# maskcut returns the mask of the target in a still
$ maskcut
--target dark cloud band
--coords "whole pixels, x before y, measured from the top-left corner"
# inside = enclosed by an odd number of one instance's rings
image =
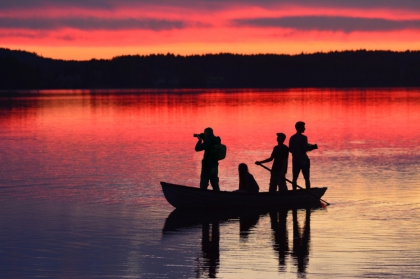
[[[49,7],[60,8],[64,8],[75,7],[84,9],[103,10],[114,10],[120,8],[141,8],[154,6],[157,10],[161,6],[183,8],[194,10],[223,10],[234,6],[238,6],[242,7],[249,6],[266,8],[290,6],[292,4],[295,6],[329,8],[340,8],[347,9],[351,8],[364,9],[394,9],[416,11],[420,11],[420,0],[316,0],[296,0],[292,1],[280,0],[196,0],[174,0],[170,1],[164,0],[121,0],[117,1],[113,0],[23,0],[11,0],[9,1],[0,1],[0,10],[17,9],[33,9]]]
[[[288,28],[305,31],[315,30],[324,31],[339,31],[349,33],[359,31],[365,32],[382,31],[391,31],[409,29],[420,29],[420,20],[391,20],[375,18],[342,17],[319,16],[290,16],[292,17],[269,18],[237,19],[233,21],[233,25],[237,27],[257,27],[262,28],[267,27]]]
[[[0,28],[13,29],[45,30],[52,30],[68,28],[83,30],[108,30],[112,31],[119,30],[128,30],[137,29],[158,31],[176,29],[186,28],[188,24],[182,21],[163,20],[153,19],[103,19],[90,17],[92,18],[70,18],[66,19],[48,18],[21,19],[13,18],[0,18]]]

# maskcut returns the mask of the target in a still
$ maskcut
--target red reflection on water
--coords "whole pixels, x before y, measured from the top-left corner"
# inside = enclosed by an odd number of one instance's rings
[[[332,160],[345,157],[363,158],[360,165],[372,163],[387,157],[399,158],[401,165],[407,160],[407,152],[419,154],[418,141],[420,134],[417,126],[420,121],[420,95],[418,90],[399,89],[395,90],[319,90],[301,89],[277,91],[204,91],[154,91],[148,95],[145,91],[45,92],[13,99],[1,99],[0,110],[0,142],[3,147],[1,166],[5,173],[0,182],[3,191],[19,198],[32,197],[70,199],[105,202],[162,202],[158,182],[162,180],[191,185],[198,185],[201,154],[193,151],[195,140],[192,135],[210,126],[228,147],[228,157],[220,163],[220,176],[224,190],[237,188],[237,164],[246,162],[265,191],[268,177],[264,170],[255,166],[253,162],[267,158],[276,142],[276,132],[284,132],[287,136],[286,143],[294,131],[294,123],[299,120],[306,122],[306,133],[310,142],[318,144],[319,150],[311,152],[310,157],[315,159],[314,179],[319,172],[324,174]]]

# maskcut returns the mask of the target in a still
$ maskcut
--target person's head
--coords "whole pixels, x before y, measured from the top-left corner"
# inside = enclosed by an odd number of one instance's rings
[[[305,130],[305,123],[301,121],[297,121],[299,122],[296,122],[295,127],[297,132],[299,133],[303,133]]]
[[[238,167],[238,170],[240,175],[244,173],[248,172],[248,166],[244,163],[240,163]]]
[[[283,133],[277,133],[277,142],[280,143],[284,143],[285,139],[286,139],[286,135]]]
[[[204,131],[205,138],[209,137],[207,136],[211,136],[215,135],[213,133],[213,129],[209,127],[207,128],[205,128]]]

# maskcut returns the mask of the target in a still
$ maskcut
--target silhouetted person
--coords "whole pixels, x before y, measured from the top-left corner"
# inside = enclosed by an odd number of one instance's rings
[[[195,151],[199,152],[205,150],[204,155],[202,161],[202,167],[200,179],[200,189],[208,189],[209,180],[214,191],[220,191],[219,185],[218,168],[218,161],[216,157],[212,153],[212,149],[215,144],[221,144],[221,138],[213,135],[213,129],[209,127],[205,129],[203,134],[197,135],[198,141],[195,147]]]
[[[302,231],[299,225],[297,213],[297,209],[293,209],[293,250],[292,255],[296,262],[298,269],[298,273],[302,273],[306,272],[306,268],[308,264],[309,258],[310,230],[310,223],[311,209],[307,208],[306,211],[305,222],[304,227]]]
[[[308,138],[303,134],[306,128],[304,122],[298,121],[295,126],[297,132],[290,138],[289,143],[289,148],[292,155],[292,162],[293,184],[293,190],[296,190],[297,186],[297,180],[301,170],[305,181],[305,185],[308,190],[310,187],[310,161],[307,152],[317,148],[317,145],[308,144]]]
[[[280,209],[278,210],[272,210],[269,212],[270,216],[271,225],[274,235],[274,240],[273,249],[278,252],[279,262],[279,270],[284,272],[286,264],[286,257],[289,251],[289,244],[287,226],[287,219],[288,209]]]
[[[274,147],[271,155],[269,158],[262,161],[257,161],[256,164],[259,165],[274,160],[272,167],[270,182],[269,187],[269,192],[277,192],[277,186],[280,192],[286,192],[288,189],[286,184],[285,175],[287,171],[288,163],[289,149],[284,143],[286,136],[284,133],[277,133],[277,139],[278,145]]]
[[[244,163],[240,163],[238,167],[239,177],[239,191],[244,192],[258,193],[259,191],[259,187],[257,183],[252,174],[250,174],[248,170],[248,166]]]
[[[203,267],[208,267],[209,274],[209,278],[216,278],[217,271],[219,264],[219,256],[220,258],[219,245],[220,239],[219,222],[215,221],[211,223],[211,234],[210,231],[210,223],[206,222],[202,224],[202,250],[203,258],[205,262],[205,266]]]

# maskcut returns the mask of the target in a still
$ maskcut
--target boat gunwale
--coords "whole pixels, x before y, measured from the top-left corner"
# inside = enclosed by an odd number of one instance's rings
[[[182,185],[165,182],[161,181],[161,185],[164,186],[174,187],[174,188],[178,187],[181,189],[195,191],[204,192],[210,194],[210,193],[214,193],[215,195],[220,194],[233,195],[256,196],[280,196],[295,195],[306,194],[308,190],[309,191],[309,192],[313,192],[313,190],[317,191],[321,190],[328,189],[327,187],[313,187],[309,189],[299,189],[295,191],[293,190],[289,190],[285,193],[275,192],[276,193],[264,192],[257,192],[257,193],[237,191],[225,191],[227,190],[220,191],[216,191],[208,189],[203,189],[191,186]]]
[[[286,193],[271,193],[267,192],[253,193],[234,191],[216,191],[188,186],[169,183],[165,182],[161,182],[162,187],[162,191],[168,203],[177,208],[214,209],[230,208],[239,207],[245,208],[249,207],[253,208],[264,207],[292,207],[311,204],[320,202],[320,198],[326,193],[327,187],[318,188],[318,187],[311,188],[312,191],[308,192],[306,189],[302,190],[290,191]],[[319,193],[319,197],[314,195]]]

